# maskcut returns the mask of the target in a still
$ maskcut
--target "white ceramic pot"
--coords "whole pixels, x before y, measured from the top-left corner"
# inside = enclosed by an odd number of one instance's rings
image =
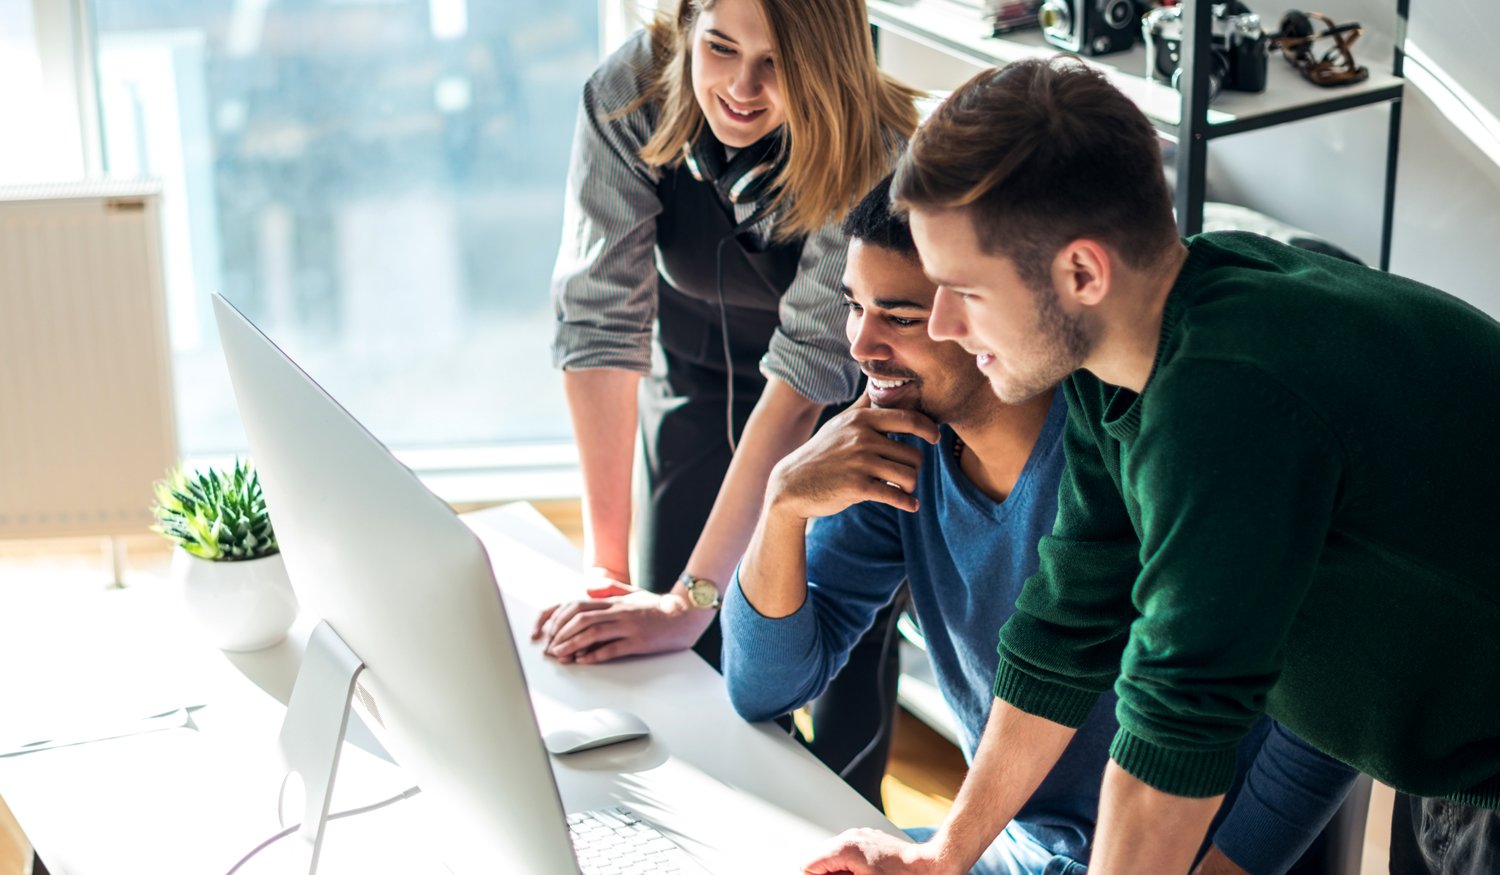
[[[178,548],[173,557],[172,576],[180,591],[188,613],[214,645],[225,651],[254,651],[277,644],[284,639],[299,610],[281,554],[243,561],[213,561],[197,558]]]

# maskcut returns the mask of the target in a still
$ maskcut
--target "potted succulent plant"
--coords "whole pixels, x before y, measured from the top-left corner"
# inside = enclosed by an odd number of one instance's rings
[[[208,469],[190,474],[180,467],[155,484],[155,530],[176,543],[171,574],[180,589],[189,613],[203,627],[212,643],[224,650],[245,651],[261,649],[282,641],[295,618],[298,607],[277,542],[257,473],[249,462],[237,459],[230,470]]]

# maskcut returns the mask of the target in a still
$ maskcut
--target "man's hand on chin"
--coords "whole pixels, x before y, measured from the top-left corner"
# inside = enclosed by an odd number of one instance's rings
[[[805,875],[923,875],[947,875],[938,866],[935,856],[938,849],[931,842],[918,844],[874,829],[854,829],[837,836],[815,860],[804,867]]]

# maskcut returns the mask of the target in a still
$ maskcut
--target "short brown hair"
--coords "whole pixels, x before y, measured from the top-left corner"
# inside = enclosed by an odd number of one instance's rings
[[[1035,288],[1050,287],[1050,262],[1060,248],[1079,238],[1095,239],[1108,245],[1129,265],[1141,270],[1155,264],[1178,239],[1156,133],[1144,115],[1100,74],[1074,58],[1059,56],[1049,59],[1029,59],[979,73],[953,93],[919,129],[895,173],[892,196],[899,207],[932,210],[968,208],[981,246],[988,252],[1012,259],[1022,279]]]

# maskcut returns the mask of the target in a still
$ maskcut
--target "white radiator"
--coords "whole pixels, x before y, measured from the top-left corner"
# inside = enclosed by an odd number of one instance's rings
[[[177,456],[162,272],[158,184],[138,182],[0,188],[0,537],[139,534],[151,523],[152,482],[163,477]]]

